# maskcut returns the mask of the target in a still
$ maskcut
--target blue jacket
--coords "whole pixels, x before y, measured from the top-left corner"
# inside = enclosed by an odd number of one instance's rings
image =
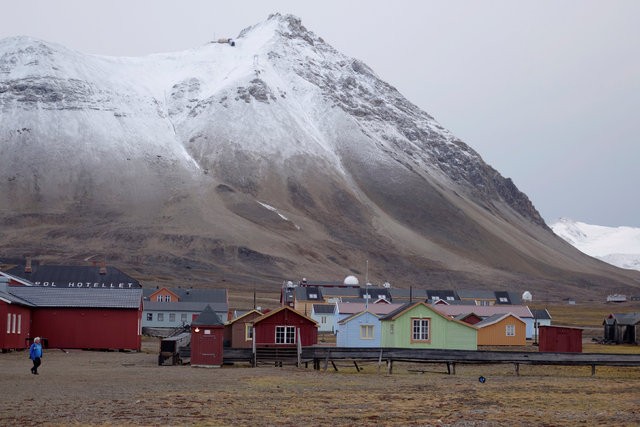
[[[37,343],[34,342],[30,347],[30,359],[34,360],[34,359],[42,357],[42,348],[41,344]]]

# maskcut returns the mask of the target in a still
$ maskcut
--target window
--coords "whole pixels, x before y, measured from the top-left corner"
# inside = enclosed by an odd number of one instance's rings
[[[360,338],[363,339],[372,339],[374,338],[373,334],[374,326],[372,325],[362,324],[364,325],[360,325]]]
[[[175,313],[170,313],[169,316],[169,322],[175,322],[176,317]]]
[[[147,313],[146,317],[147,321],[153,321],[153,313]]]
[[[251,324],[245,324],[245,340],[247,340],[248,341],[253,339],[253,325]]]
[[[507,303],[508,301],[509,300],[505,297],[500,297],[499,300],[501,303]]]
[[[162,302],[163,298],[163,296],[161,295],[157,295],[156,299],[158,303],[159,302]]]
[[[295,344],[295,327],[291,326],[276,326],[275,336],[275,340],[276,344]]]
[[[429,319],[412,319],[412,341],[429,341]]]
[[[309,299],[318,299],[318,294],[316,293],[310,293],[309,295]]]
[[[326,324],[327,322],[327,317],[325,316],[321,316],[321,324]]]
[[[515,325],[506,325],[506,336],[515,336]]]
[[[21,332],[21,314],[18,315],[18,320],[17,333],[20,334]]]
[[[455,298],[452,296],[447,296],[446,300],[447,299],[449,301],[453,301]]]
[[[181,316],[181,322],[184,324],[186,324],[187,320],[187,315],[186,313],[182,313]]]
[[[12,325],[12,333],[16,333],[16,329],[17,323],[16,314],[13,314],[12,316],[13,320]]]
[[[7,328],[6,332],[9,333],[11,332],[11,313],[8,313],[7,316]]]
[[[157,316],[157,320],[161,322],[164,321],[164,313],[158,313]]]
[[[171,302],[171,296],[169,295],[165,295],[164,297],[164,301],[167,302]]]

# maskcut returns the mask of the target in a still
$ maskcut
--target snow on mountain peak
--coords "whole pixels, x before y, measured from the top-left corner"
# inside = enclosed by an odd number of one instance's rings
[[[640,270],[640,228],[622,226],[618,227],[612,227],[593,225],[565,218],[561,218],[551,225],[552,231],[582,252],[622,268],[635,269]]]

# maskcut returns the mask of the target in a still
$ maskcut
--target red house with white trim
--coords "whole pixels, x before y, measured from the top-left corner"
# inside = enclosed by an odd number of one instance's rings
[[[285,306],[269,312],[257,318],[253,322],[253,332],[255,336],[256,346],[261,347],[266,347],[270,346],[279,347],[296,347],[299,339],[301,346],[311,346],[317,344],[318,334],[318,323],[312,319],[299,313],[289,306]]]

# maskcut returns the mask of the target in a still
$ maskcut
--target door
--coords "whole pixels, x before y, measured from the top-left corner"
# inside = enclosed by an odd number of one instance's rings
[[[199,364],[208,365],[222,365],[222,346],[220,341],[221,339],[218,335],[215,330],[203,328],[202,332],[196,335],[198,341],[199,357]]]

